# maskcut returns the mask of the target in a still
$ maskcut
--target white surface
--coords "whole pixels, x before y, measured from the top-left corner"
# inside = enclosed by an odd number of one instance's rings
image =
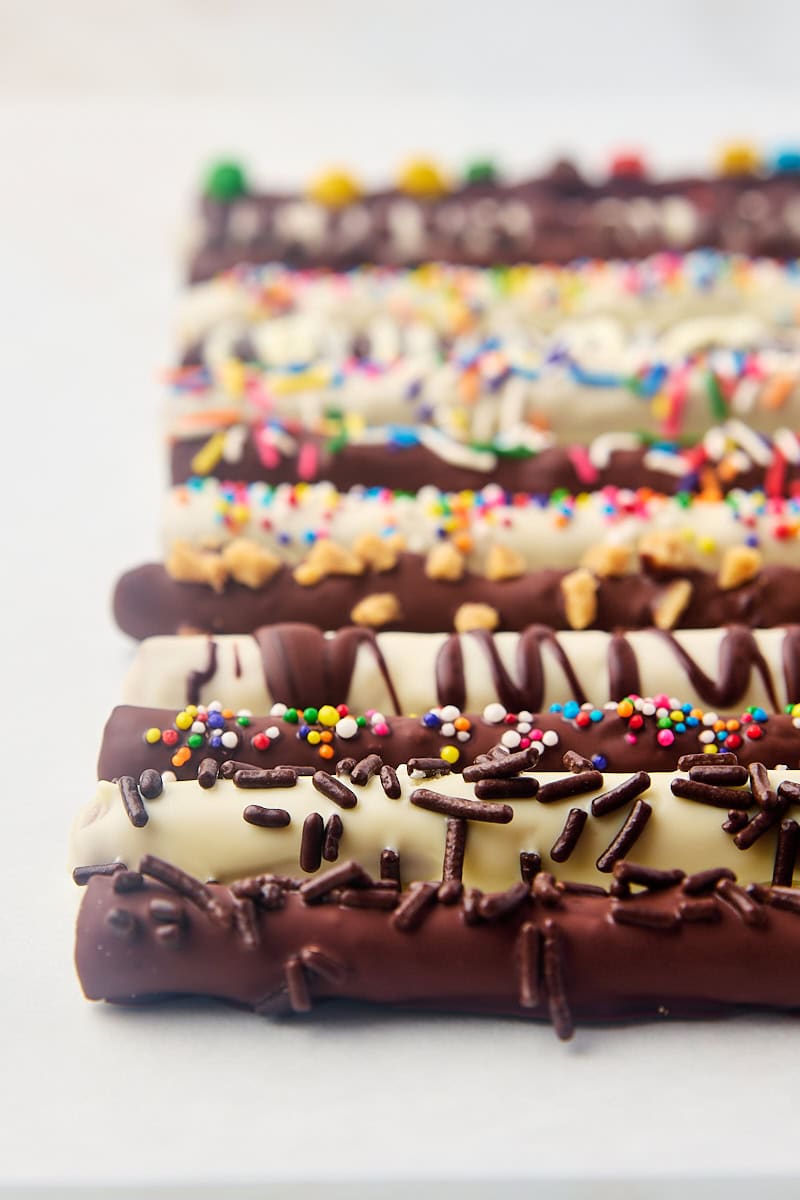
[[[4,447],[3,598],[4,906],[0,920],[0,1184],[57,1185],[186,1184],[276,1183],[276,1194],[291,1196],[289,1180],[492,1179],[469,1195],[519,1195],[501,1180],[623,1179],[596,1197],[773,1195],[752,1177],[797,1179],[794,1064],[800,1031],[795,1020],[760,1019],[579,1032],[574,1044],[562,1047],[547,1028],[490,1020],[376,1016],[354,1009],[320,1020],[271,1023],[203,1004],[136,1013],[84,1003],[70,961],[75,892],[64,874],[64,843],[71,812],[90,792],[101,724],[116,697],[129,649],[109,624],[108,592],[116,571],[154,554],[163,462],[157,424],[157,368],[167,357],[176,233],[199,164],[222,150],[245,153],[264,176],[294,180],[338,156],[378,178],[419,141],[454,164],[484,147],[521,166],[540,163],[564,144],[601,163],[606,147],[627,140],[657,146],[663,163],[699,163],[726,134],[754,133],[771,143],[791,137],[799,106],[778,93],[792,82],[780,62],[797,39],[769,34],[773,58],[752,50],[756,75],[769,81],[759,99],[740,89],[748,28],[688,43],[680,103],[572,92],[570,54],[563,52],[564,80],[551,65],[577,7],[561,5],[551,44],[529,42],[534,66],[526,78],[515,34],[534,6],[481,5],[491,39],[486,62],[492,89],[471,85],[484,25],[472,8],[462,77],[449,65],[437,95],[431,50],[413,70],[414,98],[397,101],[411,38],[402,36],[382,96],[372,94],[383,57],[364,56],[363,5],[337,6],[339,37],[327,56],[314,49],[306,76],[296,35],[304,27],[327,39],[325,5],[290,8],[278,57],[270,53],[270,5],[263,6],[260,38],[247,38],[247,5],[198,5],[195,25],[186,20],[188,5],[116,5],[117,33],[88,24],[101,5],[4,5],[0,58],[0,299],[3,335],[0,375]],[[670,91],[666,62],[681,40],[662,15],[654,32],[654,88]],[[505,73],[497,56],[497,23],[512,48],[513,72]],[[221,11],[231,14],[228,53],[217,50]],[[364,78],[345,63],[351,30]],[[638,56],[631,86],[647,87]],[[709,5],[700,33],[724,10]],[[578,55],[595,85],[602,71]],[[363,1193],[327,1189],[326,1200]],[[151,58],[156,18],[165,21]],[[708,1179],[739,1182],[697,1190]],[[609,45],[595,42],[601,66]]]

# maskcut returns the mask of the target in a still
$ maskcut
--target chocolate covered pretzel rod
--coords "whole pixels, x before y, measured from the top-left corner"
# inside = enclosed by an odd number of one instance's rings
[[[532,744],[540,755],[538,766],[547,771],[559,770],[565,750],[581,755],[596,768],[622,772],[674,770],[685,754],[734,751],[742,764],[758,761],[768,766],[800,767],[800,704],[787,713],[771,713],[755,707],[737,715],[725,715],[663,696],[654,699],[636,697],[598,707],[568,702],[543,713],[509,712],[496,701],[480,713],[463,713],[453,706],[431,708],[417,717],[389,717],[369,709],[369,716],[327,702],[303,709],[279,703],[263,717],[214,703],[207,708],[170,709],[122,705],[113,709],[104,730],[97,767],[97,778],[111,780],[153,769],[186,780],[229,761],[260,769],[286,765],[336,771],[340,762],[376,754],[393,768],[413,758],[439,758],[457,772],[487,753],[513,753]]]
[[[251,428],[232,413],[221,429],[173,439],[170,450],[171,480],[176,485],[201,475],[247,483],[264,481],[272,485],[327,480],[341,491],[360,486],[412,491],[433,484],[448,492],[482,488],[490,481],[510,492],[548,494],[562,488],[570,493],[612,487],[651,490],[671,495],[700,488],[716,497],[737,488],[766,490],[770,497],[793,493],[800,476],[800,444],[794,431],[782,430],[773,441],[760,439],[759,460],[728,439],[720,427],[709,434],[709,442],[685,449],[672,442],[653,444],[652,439],[629,432],[603,434],[590,445],[552,446],[549,435],[533,433],[537,449],[470,446],[425,426],[379,429],[330,437],[298,431],[292,434],[268,424]]]
[[[305,1013],[333,997],[395,1005],[549,1019],[560,1039],[571,1037],[575,1022],[709,1015],[756,1007],[793,1011],[800,1007],[800,891],[783,887],[744,890],[725,869],[687,878],[682,871],[653,872],[620,863],[618,895],[587,893],[547,880],[487,894],[423,882],[404,895],[377,885],[357,863],[340,864],[310,885],[266,877],[242,880],[228,887],[191,878],[171,864],[148,856],[135,871],[91,878],[78,915],[75,959],[86,998],[133,1004],[168,996],[205,995],[244,1005],[262,1014]],[[645,888],[631,896],[626,875]]]
[[[748,148],[746,165],[720,177],[656,179],[645,176],[640,167],[597,184],[585,180],[572,163],[558,162],[548,173],[519,183],[498,183],[493,170],[486,182],[469,182],[451,188],[445,173],[429,162],[414,164],[403,174],[401,188],[365,193],[350,176],[338,174],[314,183],[308,195],[268,193],[249,186],[240,167],[224,165],[225,178],[212,176],[193,231],[188,273],[191,281],[203,280],[241,262],[282,262],[294,267],[329,266],[342,269],[362,263],[402,265],[441,261],[485,266],[642,256],[660,251],[709,246],[739,252],[789,258],[800,253],[797,169],[763,175]]]
[[[360,711],[371,708],[390,713],[423,713],[432,703],[453,704],[463,711],[479,711],[496,700],[512,711],[536,711],[569,698],[603,704],[610,697],[660,694],[682,696],[717,709],[757,705],[774,712],[800,697],[800,631],[796,626],[754,631],[742,626],[676,632],[653,630],[608,633],[592,630],[555,633],[548,627],[532,625],[518,634],[478,630],[465,634],[376,633],[365,628],[346,628],[327,635],[308,625],[281,625],[262,628],[252,636],[150,638],[141,644],[125,683],[123,698],[126,703],[174,707],[211,701],[222,695],[232,708],[262,712],[287,699],[300,706],[319,704],[321,697],[334,697]]]
[[[231,550],[241,583],[227,576],[226,555],[182,548],[182,556],[165,565],[150,563],[123,574],[116,584],[113,603],[115,619],[122,630],[137,639],[186,631],[226,634],[249,633],[269,622],[303,621],[327,629],[354,623],[367,628],[429,633],[454,629],[520,630],[533,623],[547,623],[555,629],[678,628],[699,629],[737,621],[758,629],[800,621],[800,567],[760,566],[742,549],[743,578],[732,575],[732,586],[721,586],[717,576],[693,569],[672,575],[636,573],[607,577],[583,567],[568,572],[544,569],[497,581],[464,570],[462,556],[451,546],[436,547],[427,557],[402,553],[385,569],[366,569],[356,557],[324,543],[319,548],[329,555],[333,570],[319,579],[313,569],[306,583],[302,566],[294,571],[266,552],[240,544]]]
[[[791,883],[796,867],[798,826],[790,812],[800,798],[800,772],[740,766],[733,755],[689,758],[686,773],[604,775],[579,755],[567,755],[567,773],[527,773],[537,754],[532,748],[512,755],[487,757],[454,776],[442,759],[414,759],[394,770],[373,753],[334,776],[322,770],[308,776],[286,766],[264,770],[230,762],[217,773],[214,761],[204,763],[195,780],[164,782],[156,770],[98,785],[94,798],[77,815],[71,834],[69,860],[79,879],[84,868],[156,853],[203,879],[231,880],[250,873],[315,874],[324,862],[355,858],[375,872],[389,850],[402,879],[449,877],[447,864],[457,860],[459,880],[482,889],[507,888],[534,864],[583,883],[604,883],[619,860],[629,856],[656,870],[676,864],[688,871],[702,870],[710,861],[736,870],[746,881]]]

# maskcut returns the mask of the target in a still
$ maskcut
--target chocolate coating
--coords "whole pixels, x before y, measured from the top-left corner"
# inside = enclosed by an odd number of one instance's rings
[[[705,899],[693,900],[677,884],[626,898],[570,890],[568,884],[540,890],[541,900],[525,889],[481,898],[466,892],[459,903],[442,904],[428,885],[417,885],[414,920],[401,919],[401,909],[381,903],[371,907],[342,903],[354,892],[328,892],[321,903],[307,904],[297,891],[285,890],[281,906],[260,902],[260,887],[208,885],[213,909],[149,879],[140,891],[117,894],[112,878],[96,876],[89,881],[77,922],[76,965],[85,996],[129,1004],[179,995],[207,995],[267,1013],[307,1012],[326,999],[347,998],[411,1008],[445,1009],[551,1019],[560,1037],[570,1037],[575,1019],[608,1021],[717,1014],[745,1007],[794,1011],[800,1006],[800,923],[793,889],[758,888],[752,896],[727,879]],[[178,904],[182,923],[171,938],[160,934],[151,904],[162,899]]]
[[[113,599],[115,619],[122,630],[135,638],[178,633],[183,627],[215,634],[249,633],[269,622],[299,621],[327,629],[349,624],[354,607],[368,596],[388,592],[399,600],[400,618],[381,627],[426,633],[453,630],[457,611],[464,603],[482,603],[497,611],[500,629],[519,630],[536,621],[562,630],[570,628],[560,583],[568,572],[544,569],[513,579],[494,581],[469,572],[458,582],[428,579],[422,555],[402,554],[393,570],[381,572],[367,571],[360,575],[330,575],[311,587],[296,583],[290,566],[282,566],[263,587],[255,589],[230,581],[220,595],[206,585],[174,581],[160,563],[147,564],[124,574],[117,583]],[[735,589],[721,590],[714,575],[699,570],[679,573],[692,584],[691,598],[675,624],[676,628],[706,628],[737,622],[758,628],[800,622],[800,568],[772,565],[763,567],[756,579]],[[596,629],[645,628],[652,624],[667,583],[662,575],[639,574],[597,579],[597,614],[587,627]]]
[[[698,487],[697,474],[678,475],[646,465],[647,449],[613,451],[606,467],[598,469],[592,481],[581,478],[567,447],[552,447],[530,457],[501,457],[492,473],[448,462],[422,446],[348,444],[333,451],[323,440],[309,436],[304,442],[313,444],[318,452],[317,479],[330,481],[341,492],[357,485],[415,491],[430,483],[447,492],[481,488],[493,481],[508,491],[548,494],[560,487],[574,493],[611,486],[634,489],[647,488],[670,495]],[[282,456],[274,467],[264,467],[251,435],[244,440],[241,457],[233,464],[222,460],[207,473],[216,478],[252,482],[262,480],[271,484],[294,483],[301,477],[299,454]],[[206,443],[207,437],[178,439],[170,445],[171,483],[183,483],[194,475],[192,460]],[[753,489],[764,486],[767,468],[751,465],[739,473],[718,479],[718,486],[724,494],[735,488]],[[784,485],[787,489],[800,480],[800,464],[786,464]]]

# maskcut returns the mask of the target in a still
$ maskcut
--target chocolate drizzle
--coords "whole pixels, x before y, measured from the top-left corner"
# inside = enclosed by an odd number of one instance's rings
[[[187,703],[197,705],[200,700],[202,688],[212,680],[217,671],[218,653],[216,640],[212,637],[208,639],[208,659],[205,667],[191,671],[187,678],[186,685]]]

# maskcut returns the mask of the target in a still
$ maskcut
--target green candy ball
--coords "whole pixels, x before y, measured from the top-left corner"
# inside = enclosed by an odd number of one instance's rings
[[[247,193],[247,180],[243,169],[238,163],[231,161],[221,161],[211,167],[206,177],[204,192],[207,197],[220,201],[229,201]]]
[[[469,185],[494,183],[497,179],[498,173],[494,164],[489,159],[481,159],[471,162],[467,167],[465,173],[465,182]]]

